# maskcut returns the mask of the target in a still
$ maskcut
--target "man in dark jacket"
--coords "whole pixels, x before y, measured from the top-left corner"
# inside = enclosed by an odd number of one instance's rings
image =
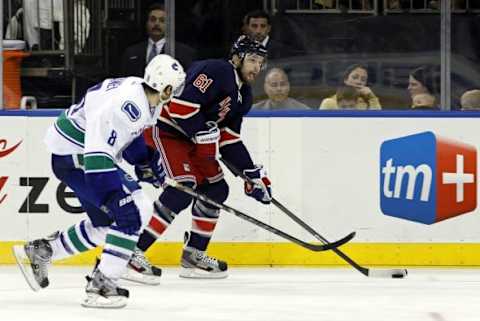
[[[148,39],[135,44],[127,48],[122,57],[122,76],[134,76],[143,77],[143,73],[147,64],[154,57],[159,54],[164,54],[166,47],[166,12],[163,4],[155,3],[149,7],[147,16],[146,29],[148,35]],[[186,70],[195,58],[195,50],[188,46],[179,42],[175,42],[175,57],[182,65]]]
[[[273,59],[287,57],[293,55],[293,50],[292,48],[277,40],[271,38],[270,33],[272,28],[271,23],[271,18],[268,13],[262,10],[255,10],[245,14],[243,21],[243,32],[252,39],[259,42],[266,47],[269,53],[269,60]]]

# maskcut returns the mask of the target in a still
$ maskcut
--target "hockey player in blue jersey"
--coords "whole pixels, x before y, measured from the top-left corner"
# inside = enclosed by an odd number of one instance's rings
[[[14,246],[14,255],[30,287],[36,291],[49,285],[47,270],[50,261],[66,258],[92,249],[100,245],[104,246],[101,257],[88,281],[86,289],[87,296],[81,304],[86,307],[101,308],[119,308],[125,306],[129,295],[127,290],[119,287],[116,282],[125,272],[140,234],[151,218],[152,203],[139,187],[138,183],[116,165],[123,159],[135,166],[136,175],[153,184],[159,184],[157,177],[161,176],[158,153],[148,148],[142,136],[144,129],[155,125],[162,108],[175,94],[180,94],[185,80],[185,74],[181,65],[169,55],[157,55],[146,68],[144,78],[132,77],[106,80],[89,89],[81,101],[63,112],[48,130],[45,139],[48,148],[52,154],[52,170],[57,177],[74,191],[88,216],[66,230],[57,232],[46,238],[32,241],[23,246]]]
[[[243,117],[249,112],[252,104],[252,93],[250,85],[254,82],[266,62],[267,52],[263,45],[246,37],[242,36],[232,45],[230,60],[205,60],[194,63],[187,72],[186,86],[181,96],[176,97],[163,109],[159,120],[153,130],[147,130],[144,135],[148,144],[155,147],[159,152],[168,177],[198,190],[219,203],[223,203],[227,198],[229,189],[218,161],[219,154],[234,165],[254,181],[255,185],[246,184],[244,193],[267,205],[271,200],[270,182],[263,168],[254,164],[247,149],[240,138]],[[205,251],[213,234],[219,215],[219,209],[196,199],[192,206],[192,224],[190,233],[186,233],[185,244],[181,260],[181,277],[194,278],[222,278],[227,276],[227,263],[206,255]],[[164,184],[164,190],[155,203],[152,219],[141,236],[137,246],[145,252],[167,228],[181,211],[187,208],[192,201],[192,197]]]

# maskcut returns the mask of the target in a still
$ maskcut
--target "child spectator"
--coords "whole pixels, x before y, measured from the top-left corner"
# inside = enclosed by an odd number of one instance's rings
[[[345,85],[352,87],[358,92],[358,97],[355,106],[356,109],[373,109],[380,110],[381,106],[378,98],[367,85],[368,79],[368,72],[366,66],[359,64],[355,64],[348,67],[343,74],[342,83],[343,83],[341,87]],[[321,110],[325,109],[330,110],[339,109],[338,100],[336,95],[323,99],[320,108]]]
[[[435,96],[432,95],[427,93],[421,93],[416,95],[415,95],[412,100],[412,109],[417,110],[439,110],[438,106],[436,106],[435,101],[436,101]]]
[[[337,89],[336,96],[338,108],[339,109],[359,109],[357,106],[358,101],[361,96],[360,95],[357,89],[351,86],[341,86]]]
[[[470,90],[465,92],[461,97],[461,109],[464,110],[480,110],[480,90],[478,89],[473,89],[475,90]]]

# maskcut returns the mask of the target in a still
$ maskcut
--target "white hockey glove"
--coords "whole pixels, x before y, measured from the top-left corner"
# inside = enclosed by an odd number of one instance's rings
[[[248,177],[249,177],[253,184],[245,182],[244,189],[246,195],[254,198],[258,201],[264,204],[270,204],[271,200],[272,200],[271,183],[267,176],[267,174],[262,165],[255,165],[255,168],[251,169],[244,170],[243,173]]]

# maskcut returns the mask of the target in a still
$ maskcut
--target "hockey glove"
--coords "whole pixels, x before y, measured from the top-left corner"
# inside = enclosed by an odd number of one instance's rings
[[[255,168],[251,169],[244,170],[243,173],[248,177],[249,177],[252,182],[253,183],[245,182],[245,193],[246,195],[254,198],[258,201],[264,204],[270,204],[272,198],[271,187],[271,183],[267,176],[266,177],[266,172],[261,165],[255,165]]]
[[[119,190],[110,194],[105,203],[105,205],[108,209],[112,218],[115,222],[120,231],[130,235],[134,234],[138,232],[141,226],[141,222],[139,210],[135,204],[132,195],[126,193],[122,190]]]
[[[194,137],[194,140],[196,144],[196,154],[201,158],[212,160],[217,160],[219,152],[219,147],[220,131],[218,128],[216,122],[210,121],[205,124],[208,126],[208,130],[202,131],[197,132]]]
[[[166,174],[165,173],[163,165],[160,159],[160,155],[157,150],[153,154],[152,159],[147,163],[135,166],[135,173],[139,181],[146,182],[152,184],[156,188],[158,188],[164,183]]]

